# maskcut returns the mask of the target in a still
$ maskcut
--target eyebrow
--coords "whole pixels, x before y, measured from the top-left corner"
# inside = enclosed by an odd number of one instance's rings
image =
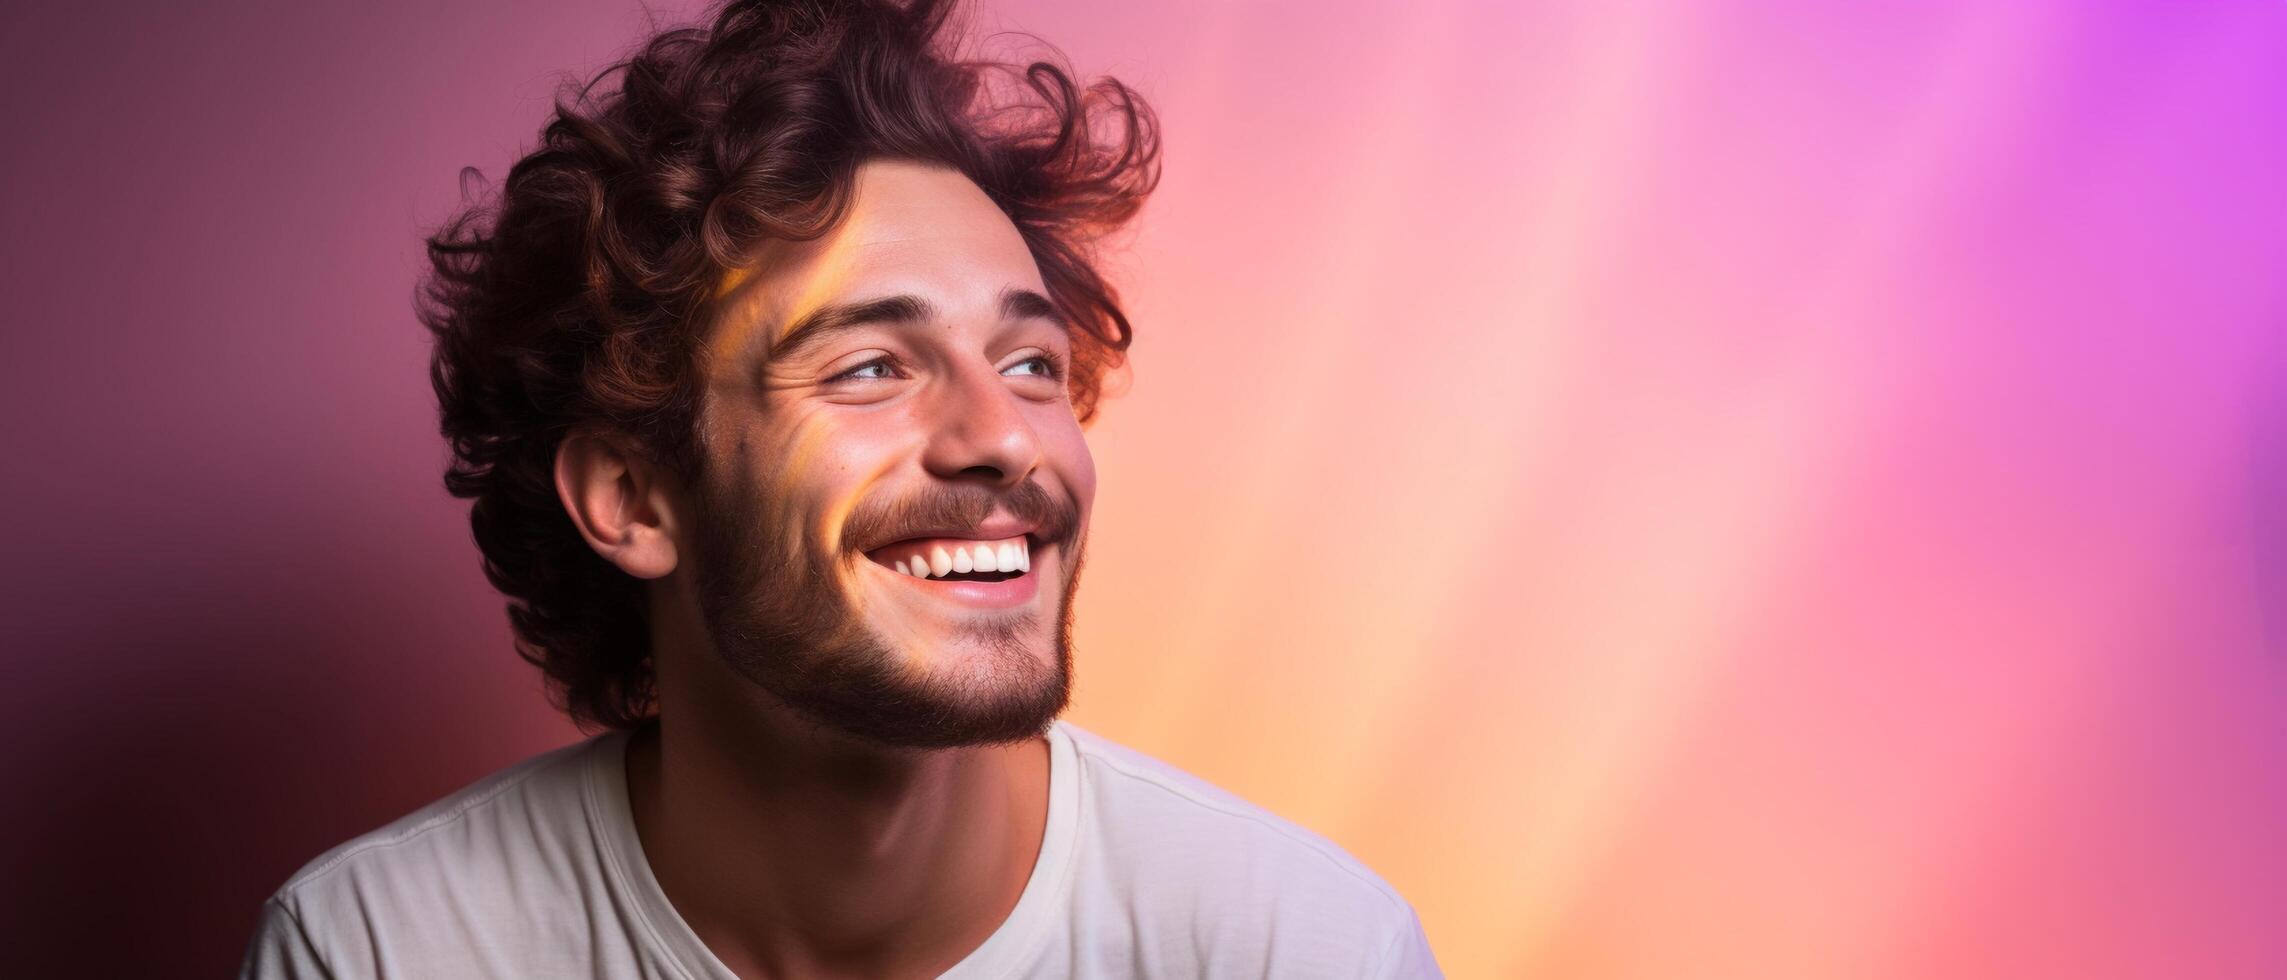
[[[803,354],[840,335],[867,325],[921,326],[938,318],[937,308],[926,299],[908,293],[862,302],[824,305],[800,317],[776,343],[768,356],[773,360],[787,359]],[[1034,290],[1011,287],[1001,293],[1001,315],[1004,320],[1044,319],[1069,333],[1070,321],[1051,300]]]

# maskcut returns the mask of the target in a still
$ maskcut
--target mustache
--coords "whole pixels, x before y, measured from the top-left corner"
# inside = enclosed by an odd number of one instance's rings
[[[1053,494],[1029,478],[1011,490],[999,492],[973,485],[933,486],[911,495],[887,500],[862,502],[853,510],[843,525],[842,546],[845,551],[855,551],[909,538],[978,527],[998,509],[1037,527],[1031,533],[1040,541],[1069,547],[1079,519],[1077,504],[1065,495]]]

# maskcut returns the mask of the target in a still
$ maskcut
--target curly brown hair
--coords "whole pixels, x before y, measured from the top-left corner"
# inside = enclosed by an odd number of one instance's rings
[[[519,655],[543,671],[551,700],[583,730],[633,728],[657,712],[642,584],[596,554],[578,534],[553,485],[553,457],[567,433],[599,424],[630,435],[653,460],[689,478],[702,466],[695,428],[700,356],[720,284],[771,239],[813,239],[830,231],[846,213],[860,163],[892,157],[949,166],[970,178],[1009,216],[1036,260],[1050,295],[1073,325],[1072,404],[1083,425],[1093,419],[1105,373],[1123,363],[1132,333],[1115,291],[1095,267],[1098,245],[1135,215],[1158,181],[1158,126],[1148,106],[1122,83],[1104,78],[1082,89],[1054,60],[1017,65],[958,59],[952,51],[949,3],[855,0],[739,0],[720,9],[708,27],[668,29],[559,99],[539,145],[512,167],[496,194],[473,201],[427,240],[431,268],[417,305],[434,342],[430,373],[453,458],[443,477],[449,493],[473,500],[470,521],[488,579],[505,595]]]

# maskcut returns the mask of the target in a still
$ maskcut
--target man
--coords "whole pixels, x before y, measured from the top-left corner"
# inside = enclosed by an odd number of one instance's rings
[[[541,147],[516,164],[494,204],[472,209],[430,240],[435,272],[423,317],[438,339],[432,373],[455,458],[447,486],[474,501],[472,520],[491,580],[509,595],[519,646],[576,721],[606,733],[524,762],[311,861],[268,901],[243,968],[247,977],[1419,977],[1438,973],[1411,906],[1339,847],[1173,768],[1057,719],[1069,699],[1071,617],[1096,480],[1082,429],[1130,334],[1113,292],[1089,263],[1090,244],[1131,217],[1157,180],[1156,130],[1149,111],[1116,81],[1081,90],[1045,63],[1016,76],[950,57],[942,7],[810,2],[732,3],[707,29],[664,32],[619,67],[619,89],[560,106]]]

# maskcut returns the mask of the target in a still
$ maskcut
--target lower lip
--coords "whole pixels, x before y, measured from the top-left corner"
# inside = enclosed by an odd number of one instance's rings
[[[998,582],[926,579],[900,573],[868,559],[865,563],[885,575],[922,592],[977,608],[1010,608],[1024,605],[1032,601],[1037,592],[1038,574],[1032,570]]]

